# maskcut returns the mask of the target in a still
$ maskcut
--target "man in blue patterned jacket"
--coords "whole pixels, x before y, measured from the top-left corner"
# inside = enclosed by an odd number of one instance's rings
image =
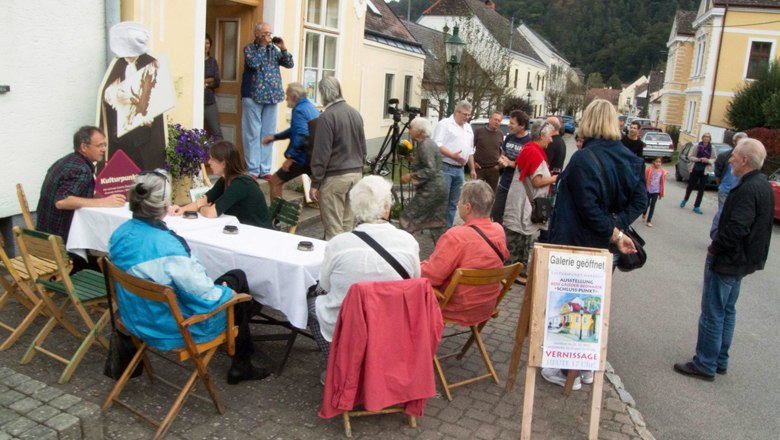
[[[249,174],[267,179],[271,179],[272,151],[270,147],[264,147],[261,143],[261,139],[276,132],[277,106],[284,98],[279,65],[288,68],[294,67],[293,56],[287,51],[283,39],[274,36],[268,23],[256,24],[254,30],[255,40],[244,48],[245,64],[241,87],[242,103],[242,140]]]

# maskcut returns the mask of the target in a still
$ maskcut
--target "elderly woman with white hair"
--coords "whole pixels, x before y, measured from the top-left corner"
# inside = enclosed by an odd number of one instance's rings
[[[397,229],[388,222],[392,203],[390,182],[378,176],[365,176],[348,192],[357,225],[352,232],[346,232],[338,235],[329,241],[325,250],[319,278],[319,291],[324,294],[309,299],[309,317],[308,326],[321,350],[326,363],[333,334],[342,303],[351,285],[358,282],[397,280],[402,279],[401,275],[375,250],[358,234],[365,234],[376,242],[395,258],[412,278],[418,278],[420,274],[419,246],[416,240],[407,232]],[[320,381],[324,383],[324,371]]]
[[[162,220],[170,204],[171,187],[167,175],[160,171],[141,172],[129,191],[128,198],[133,217],[115,230],[109,241],[109,257],[119,269],[133,276],[173,287],[185,319],[195,314],[208,313],[229,300],[237,292],[248,292],[246,276],[242,270],[232,270],[212,282],[205,269],[191,253],[186,241],[168,228]],[[184,347],[184,343],[176,323],[167,305],[154,302],[130,293],[117,284],[117,299],[123,322],[129,331],[155,348],[166,350]],[[236,340],[236,349],[227,378],[229,385],[245,380],[259,380],[269,376],[265,369],[252,367],[251,358],[253,347],[249,326],[251,303],[243,302],[235,306],[235,321],[239,328]],[[225,329],[226,323],[225,310],[211,318],[189,327],[195,343],[202,343],[211,340]]]
[[[409,125],[410,136],[418,146],[415,150],[414,161],[410,167],[410,173],[399,178],[402,183],[414,182],[414,197],[404,206],[400,219],[401,227],[411,233],[421,230],[428,229],[433,230],[446,227],[447,223],[447,189],[445,188],[441,166],[442,157],[438,147],[431,138],[432,128],[430,121],[423,118],[414,118]]]
[[[516,159],[514,175],[508,192],[503,219],[507,237],[507,245],[511,254],[506,264],[513,264],[520,261],[525,266],[518,280],[523,285],[527,277],[527,268],[533,235],[540,230],[547,230],[547,221],[536,223],[532,221],[532,208],[533,200],[540,197],[549,197],[550,186],[556,181],[557,176],[552,176],[546,158],[545,150],[552,141],[552,132],[556,130],[550,122],[544,122],[533,126],[531,132],[531,141],[526,143]]]

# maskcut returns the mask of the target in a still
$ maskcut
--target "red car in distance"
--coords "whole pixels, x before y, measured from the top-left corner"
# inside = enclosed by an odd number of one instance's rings
[[[780,169],[778,169],[768,179],[773,191],[774,195],[774,216],[775,220],[780,220]]]

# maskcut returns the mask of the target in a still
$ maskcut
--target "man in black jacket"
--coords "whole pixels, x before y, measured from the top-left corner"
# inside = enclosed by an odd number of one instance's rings
[[[760,171],[766,156],[766,150],[762,143],[754,139],[744,139],[738,143],[729,160],[734,175],[742,179],[731,191],[724,204],[717,231],[707,252],[696,351],[693,361],[674,365],[674,370],[682,374],[713,382],[716,373],[725,375],[728,367],[728,353],[732,340],[735,324],[735,305],[740,292],[740,284],[743,277],[763,268],[768,255],[772,229],[774,202],[772,190],[765,177]]]

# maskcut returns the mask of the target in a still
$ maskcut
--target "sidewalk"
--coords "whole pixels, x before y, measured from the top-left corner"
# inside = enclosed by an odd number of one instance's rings
[[[317,417],[323,389],[318,380],[322,365],[316,345],[308,338],[298,338],[283,374],[262,381],[229,386],[225,380],[230,358],[219,352],[210,367],[226,412],[220,416],[212,404],[193,398],[188,399],[166,438],[173,439],[308,439],[345,438],[341,417],[323,421]],[[504,389],[523,292],[521,286],[515,286],[503,301],[499,318],[487,325],[482,333],[501,382],[500,386],[485,380],[455,389],[451,403],[441,396],[430,399],[416,429],[409,427],[403,415],[393,414],[352,419],[353,438],[418,439],[519,439],[523,392],[525,353],[514,389],[507,394]],[[114,383],[102,374],[105,355],[100,349],[91,349],[68,385],[56,384],[62,367],[46,356],[36,356],[29,365],[20,365],[18,361],[44,320],[39,318],[28,332],[10,350],[0,353],[0,367],[7,367],[85,401],[101,405]],[[536,382],[533,428],[533,438],[544,439],[587,438],[591,385],[585,385],[566,399],[562,394],[562,388],[548,383],[539,377]],[[608,372],[604,388],[599,439],[653,439],[633,405],[633,401],[614,372]],[[131,380],[122,396],[145,411],[162,416],[172,403],[172,389],[152,385],[143,376]],[[153,432],[150,425],[115,404],[103,417],[103,433],[109,439],[132,439],[149,438]],[[476,350],[472,349],[462,361],[448,359],[443,362],[444,371],[452,378],[481,371],[484,367]],[[269,365],[264,355],[278,360],[283,355],[283,342],[257,344],[256,364]],[[182,382],[183,376],[177,367],[152,356],[156,373],[176,382]],[[74,339],[63,331],[57,330],[48,338],[67,350],[75,350]],[[298,235],[322,238],[322,226],[318,223],[299,229]],[[417,234],[423,259],[432,252],[432,242],[428,235]],[[462,343],[456,336],[442,342],[442,352],[452,351]],[[21,308],[13,304],[2,311],[4,319],[10,313],[21,313]],[[253,334],[276,331],[263,326],[253,326]],[[207,395],[202,386],[196,386],[196,394]],[[7,438],[0,426],[0,438]],[[445,327],[445,335],[454,330]]]

